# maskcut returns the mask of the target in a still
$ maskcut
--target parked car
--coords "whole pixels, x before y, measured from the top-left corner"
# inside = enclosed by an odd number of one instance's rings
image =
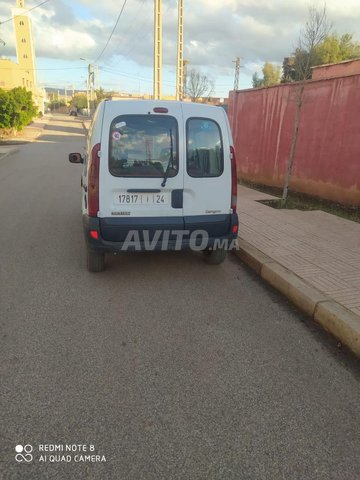
[[[70,162],[83,164],[81,181],[83,222],[87,251],[87,263],[89,271],[102,271],[105,266],[105,254],[131,250],[158,249],[162,250],[191,248],[202,250],[208,263],[219,264],[225,259],[229,243],[237,238],[238,222],[236,211],[237,182],[235,157],[232,138],[226,114],[223,109],[194,103],[135,100],[125,101],[105,101],[100,103],[96,111],[88,133],[85,156],[75,152],[69,155]]]
[[[78,114],[77,109],[74,107],[70,109],[69,114],[71,116],[77,116]]]

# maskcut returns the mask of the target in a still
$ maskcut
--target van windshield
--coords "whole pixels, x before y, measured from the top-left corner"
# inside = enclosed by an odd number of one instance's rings
[[[117,117],[112,121],[110,129],[109,152],[109,170],[112,175],[117,176],[144,177],[152,177],[159,178],[164,177],[165,171],[168,178],[176,175],[178,171],[178,126],[175,118],[167,115],[123,115]]]

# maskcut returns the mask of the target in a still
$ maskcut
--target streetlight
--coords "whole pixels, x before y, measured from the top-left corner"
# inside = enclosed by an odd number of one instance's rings
[[[89,104],[90,102],[91,110],[91,114],[94,110],[95,104],[95,73],[94,64],[92,63],[88,63],[88,77],[87,90],[87,94],[88,110],[89,108]],[[80,60],[87,62],[89,62],[84,58],[80,57]],[[88,97],[90,92],[90,100]]]

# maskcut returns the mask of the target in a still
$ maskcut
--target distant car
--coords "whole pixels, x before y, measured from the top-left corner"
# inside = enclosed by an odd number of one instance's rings
[[[78,115],[77,110],[78,109],[73,108],[71,109],[70,110],[69,115],[72,116],[76,116]]]

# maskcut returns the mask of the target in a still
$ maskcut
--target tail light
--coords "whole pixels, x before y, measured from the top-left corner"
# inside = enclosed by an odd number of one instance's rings
[[[88,212],[89,216],[96,217],[99,210],[99,164],[100,160],[99,156],[100,146],[100,142],[92,148],[88,171]]]
[[[235,151],[233,146],[230,147],[231,157],[231,208],[233,213],[236,213],[237,205],[237,175],[236,160]]]
[[[96,240],[100,239],[99,238],[99,232],[95,230],[90,230],[89,235],[90,233],[90,237]]]

